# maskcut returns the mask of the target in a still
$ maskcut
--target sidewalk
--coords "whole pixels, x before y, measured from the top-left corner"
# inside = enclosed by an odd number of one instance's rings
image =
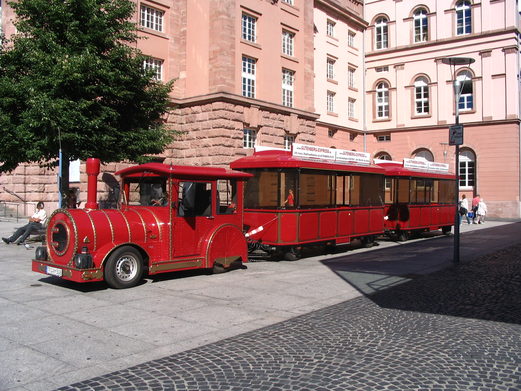
[[[283,322],[294,317],[302,324],[304,314],[313,318],[314,311],[330,313],[334,305],[341,306],[362,323],[357,309],[367,294],[378,292],[375,296],[383,295],[389,289],[404,287],[429,273],[452,267],[452,237],[436,236],[430,239],[403,243],[383,242],[378,247],[304,259],[294,262],[250,262],[245,269],[219,275],[208,275],[198,272],[170,274],[156,277],[137,287],[127,290],[111,290],[101,283],[86,285],[74,284],[31,272],[30,261],[33,253],[22,246],[4,245],[0,248],[0,339],[0,390],[49,390],[165,357],[175,359],[177,353],[200,347],[199,353],[217,346],[221,349],[227,338],[242,335],[252,343],[261,343],[251,331],[260,329],[262,334],[271,333],[270,325],[281,331],[296,323]],[[480,256],[494,253],[521,241],[521,223],[490,222],[484,225],[462,226],[462,267],[467,267]],[[5,237],[20,223],[0,222],[0,234]],[[371,311],[388,307],[380,297],[382,304],[368,306]],[[158,362],[143,366],[147,372]],[[512,331],[519,334],[519,323]],[[214,360],[226,360],[214,355]],[[328,324],[331,329],[340,325]]]

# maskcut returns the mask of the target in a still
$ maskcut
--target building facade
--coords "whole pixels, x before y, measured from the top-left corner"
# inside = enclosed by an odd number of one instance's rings
[[[458,106],[465,133],[460,155],[460,187],[467,197],[479,193],[487,200],[491,216],[521,218],[520,144],[519,14],[515,0],[457,1],[426,0],[420,5],[409,1],[389,0],[263,0],[136,0],[135,21],[143,38],[137,45],[148,57],[143,66],[156,70],[156,77],[164,81],[176,79],[171,96],[174,109],[167,120],[181,135],[161,156],[166,162],[202,165],[226,165],[234,159],[252,153],[255,146],[290,148],[293,142],[369,152],[376,158],[398,160],[417,157],[448,163],[455,169],[454,147],[448,145],[448,128],[455,120],[454,77],[463,89]],[[32,203],[41,199],[52,204],[57,200],[55,174],[36,166],[22,165],[11,175],[1,175],[0,200],[15,201],[13,193]],[[472,57],[474,63],[453,69],[442,62],[443,57]],[[12,10],[4,4],[1,14],[3,27],[7,35],[14,31]],[[81,201],[85,186],[83,166],[79,161],[73,167],[72,178],[77,178]]]

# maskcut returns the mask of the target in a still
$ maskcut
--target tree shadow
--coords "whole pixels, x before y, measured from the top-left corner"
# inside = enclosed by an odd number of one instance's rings
[[[430,240],[403,244],[384,249],[322,261],[325,265],[379,306],[385,308],[521,324],[521,239],[513,242],[508,238],[521,238],[521,224],[517,223],[466,233],[461,237],[461,262],[457,265],[452,264],[452,239],[439,237]]]

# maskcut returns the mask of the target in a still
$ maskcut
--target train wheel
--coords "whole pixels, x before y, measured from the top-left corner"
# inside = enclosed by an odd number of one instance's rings
[[[220,274],[225,272],[226,270],[226,269],[222,264],[214,262],[212,269],[212,273],[215,274]]]
[[[446,226],[442,227],[442,233],[446,235],[449,235],[451,233],[452,227],[450,226]]]
[[[112,253],[105,265],[104,275],[106,283],[111,287],[117,289],[129,288],[135,286],[141,279],[143,272],[143,259],[139,251],[129,246],[125,246],[118,249]]]
[[[409,239],[409,235],[410,236],[408,231],[399,231],[397,234],[397,240],[401,242],[407,241]]]
[[[300,252],[296,249],[294,247],[290,247],[284,254],[284,259],[288,261],[295,261],[299,259],[300,257]]]

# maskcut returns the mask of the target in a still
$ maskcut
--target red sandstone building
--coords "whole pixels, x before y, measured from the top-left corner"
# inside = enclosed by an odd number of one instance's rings
[[[454,148],[448,145],[448,126],[454,123],[454,101],[451,70],[440,62],[442,58],[452,56],[472,57],[476,62],[470,67],[458,69],[456,75],[466,86],[460,119],[465,125],[465,144],[461,147],[460,166],[462,192],[469,196],[481,192],[489,207],[490,216],[520,218],[520,147],[519,24],[519,16],[515,0],[457,1],[426,1],[421,5],[396,0],[321,0],[137,0],[135,21],[146,40],[139,41],[139,47],[149,58],[143,66],[155,69],[160,80],[177,79],[171,96],[176,109],[167,120],[182,136],[161,155],[168,163],[224,166],[238,157],[251,154],[254,147],[275,147],[289,149],[294,142],[370,152],[373,157],[396,160],[417,157],[449,163],[454,170]],[[15,202],[13,193],[30,202],[44,199],[53,210],[57,199],[55,174],[34,166],[22,165],[11,175],[1,175],[0,200]],[[84,165],[78,162],[71,173],[80,191],[80,201],[84,198]],[[12,11],[3,3],[2,24],[6,35],[12,32]]]

